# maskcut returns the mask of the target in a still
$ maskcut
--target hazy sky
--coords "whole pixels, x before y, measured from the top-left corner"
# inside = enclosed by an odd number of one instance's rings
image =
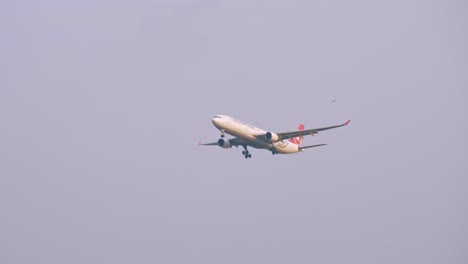
[[[468,58],[468,7],[465,1],[406,0],[386,1],[168,1],[1,1],[0,5],[0,264],[28,263],[279,263],[468,263],[468,143],[467,138]],[[252,159],[245,160],[240,150],[197,146],[198,140],[216,141],[220,134],[210,123],[214,114],[228,114],[269,131],[293,131],[301,121],[309,128],[339,124],[351,118],[351,125],[305,138],[304,144],[326,143],[330,145],[293,155],[272,156],[268,151],[251,149]]]

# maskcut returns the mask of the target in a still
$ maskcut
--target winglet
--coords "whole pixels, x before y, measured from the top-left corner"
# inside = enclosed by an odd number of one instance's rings
[[[346,121],[343,125],[345,126],[349,124],[350,122],[350,120]]]
[[[202,145],[202,141],[200,140],[199,139],[198,145]]]

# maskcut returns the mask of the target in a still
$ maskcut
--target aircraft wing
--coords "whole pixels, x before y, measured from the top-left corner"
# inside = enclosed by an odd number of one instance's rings
[[[218,144],[218,142],[206,143],[202,143],[200,140],[198,144],[198,145],[209,146],[217,146]]]
[[[321,131],[332,129],[348,125],[350,122],[350,120],[349,120],[344,123],[339,125],[332,126],[320,128],[303,130],[301,131],[297,131],[287,132],[277,133],[279,140],[284,140],[307,135],[312,135],[316,134]]]
[[[328,145],[326,144],[315,144],[317,145],[303,146],[298,148],[301,150],[303,150],[304,149],[316,147]]]
[[[233,138],[228,140],[227,140],[232,146],[236,146],[237,148],[240,144],[241,145],[245,144],[244,140],[243,140],[239,138]],[[203,143],[200,141],[199,140],[199,145],[208,146],[218,146],[218,142],[204,143]]]

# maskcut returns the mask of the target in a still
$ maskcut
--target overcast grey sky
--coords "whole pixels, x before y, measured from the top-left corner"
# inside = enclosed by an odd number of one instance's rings
[[[195,1],[4,1],[0,5],[0,217],[0,263],[341,263],[468,263],[468,179],[467,105],[468,71],[467,6],[465,1],[369,1]],[[220,133],[210,124],[214,114],[227,114],[270,131],[293,131],[301,121],[309,128],[333,125],[351,119],[351,125],[305,138],[304,144],[330,144],[301,154],[272,156],[270,152],[252,149],[253,159],[245,160],[240,150],[197,146],[198,140],[217,141]]]

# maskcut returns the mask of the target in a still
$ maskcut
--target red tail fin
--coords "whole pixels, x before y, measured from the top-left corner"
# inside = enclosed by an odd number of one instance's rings
[[[293,143],[297,145],[300,145],[302,141],[303,137],[301,136],[299,137],[292,138],[288,141],[292,143]],[[300,124],[298,128],[298,131],[300,131],[304,130],[304,125],[302,124]]]

